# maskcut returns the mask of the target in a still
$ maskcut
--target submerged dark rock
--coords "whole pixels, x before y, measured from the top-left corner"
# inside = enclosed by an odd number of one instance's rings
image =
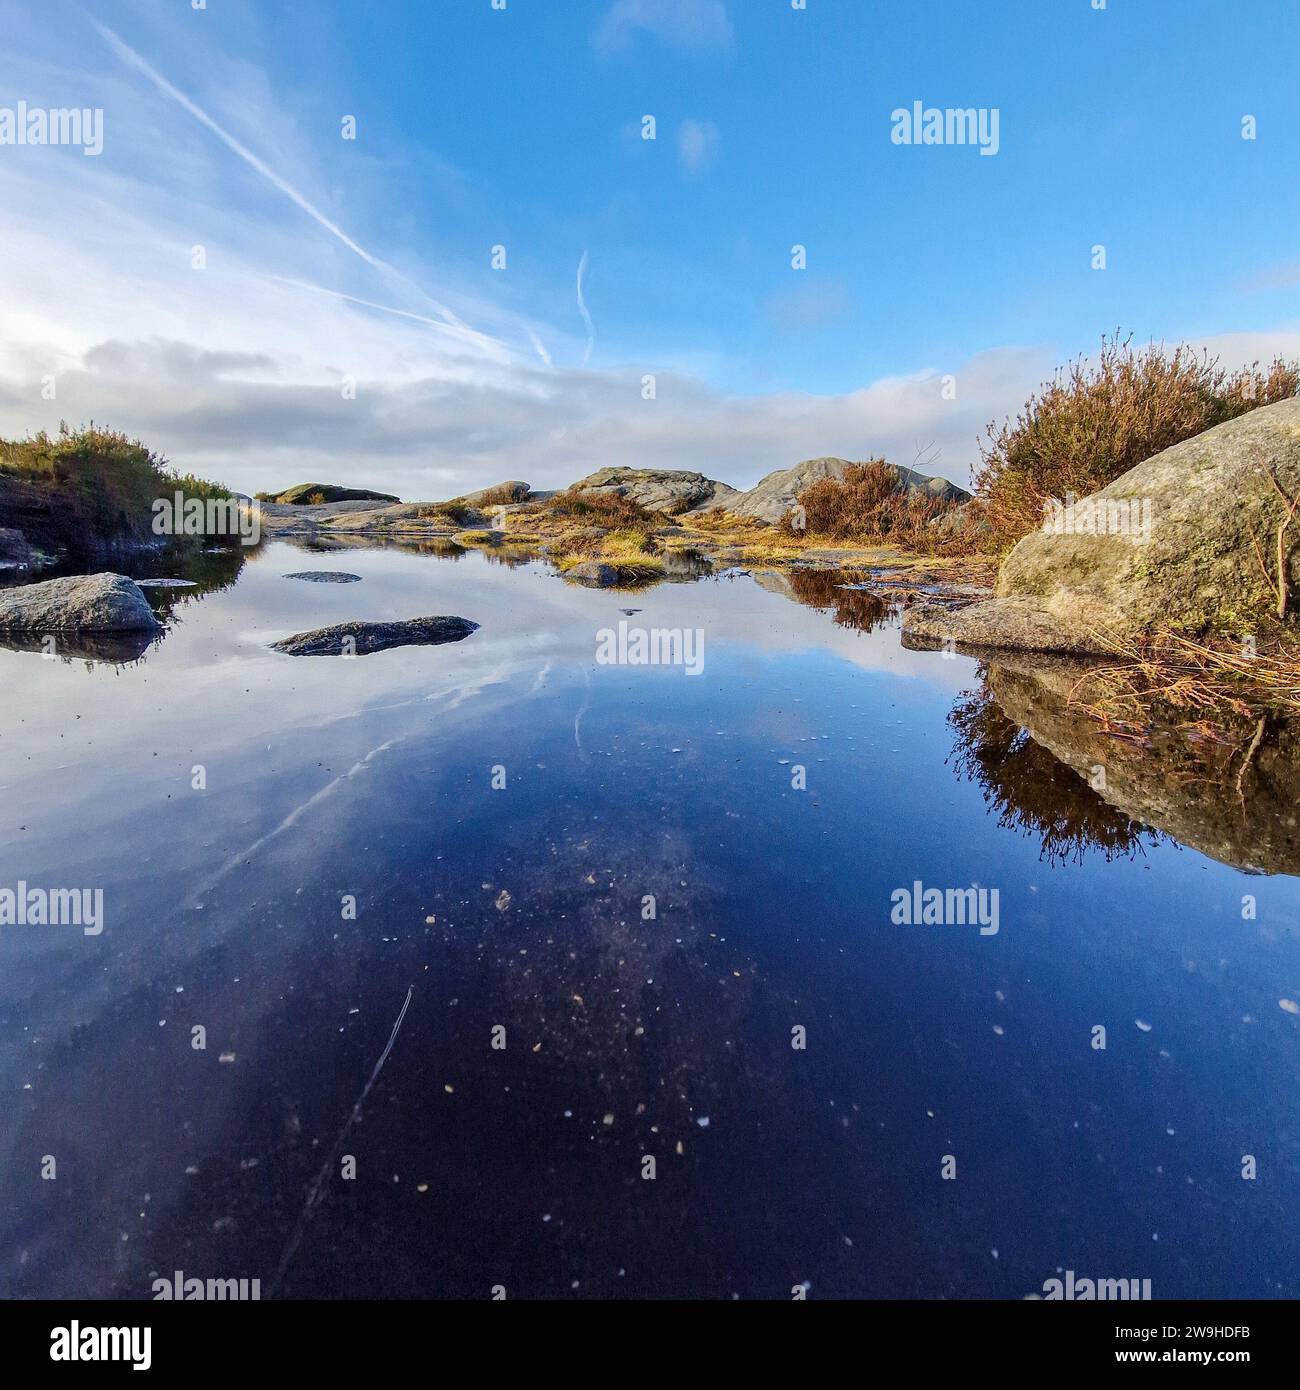
[[[350,573],[338,571],[307,571],[290,573],[283,576],[287,579],[300,580],[305,582],[335,584],[347,584],[361,581],[361,577]]]
[[[463,640],[479,628],[477,623],[456,616],[431,616],[396,622],[348,622],[297,634],[271,644],[273,650],[297,656],[365,655],[397,647],[413,645],[436,645]]]

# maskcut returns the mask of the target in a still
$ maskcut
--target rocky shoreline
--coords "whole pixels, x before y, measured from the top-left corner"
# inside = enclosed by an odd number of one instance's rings
[[[513,480],[444,502],[403,503],[389,496],[327,484],[303,484],[260,504],[261,534],[320,548],[386,545],[484,550],[510,564],[545,559],[571,584],[626,589],[732,569],[864,572],[855,586],[902,610],[906,644],[1112,657],[1157,632],[1278,641],[1293,638],[1290,595],[1300,590],[1300,562],[1286,532],[1300,504],[1300,400],[1292,398],[1251,411],[1148,458],[1095,494],[1060,504],[1040,529],[1022,537],[996,569],[991,557],[922,557],[883,545],[825,545],[788,523],[807,487],[842,478],[853,465],[835,458],[812,459],[768,475],[749,490],[738,490],[698,472],[608,467],[580,479],[563,493],[535,493],[527,482]],[[32,567],[53,538],[56,507],[14,478],[0,477],[0,568]],[[970,496],[946,480],[896,468],[898,495],[914,493],[945,505],[944,524],[961,514]],[[9,626],[31,626],[12,617],[39,599],[8,599]],[[303,573],[292,577],[340,582],[344,576]]]

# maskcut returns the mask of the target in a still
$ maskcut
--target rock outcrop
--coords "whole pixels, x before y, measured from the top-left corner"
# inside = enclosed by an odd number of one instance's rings
[[[531,497],[531,489],[528,483],[516,480],[510,480],[505,482],[464,494],[454,499],[455,503],[475,508],[487,505],[503,505],[523,503]]]
[[[66,577],[0,591],[0,632],[55,632],[66,631],[94,633],[156,632],[161,626],[142,591],[131,579],[115,574]]]
[[[994,598],[952,614],[914,608],[905,621],[904,635],[926,639],[950,637],[960,644],[1100,655],[1158,628],[1239,636],[1275,624],[1276,599],[1264,569],[1275,570],[1276,540],[1286,509],[1273,481],[1290,497],[1300,496],[1300,400],[1289,400],[1251,412],[1154,455],[1090,497],[1064,504],[1012,550],[1001,567]],[[1291,593],[1300,595],[1300,528],[1293,528],[1295,544],[1288,546],[1287,581]]]
[[[38,569],[69,557],[88,570],[111,567],[118,557],[157,547],[157,538],[151,534],[149,512],[134,515],[94,505],[93,495],[78,486],[60,486],[51,481],[41,484],[0,471],[0,569]]]
[[[795,506],[800,492],[813,483],[826,478],[841,479],[851,461],[833,457],[806,460],[791,467],[769,473],[753,488],[733,496],[721,504],[729,512],[775,525]],[[970,494],[943,478],[932,477],[895,465],[901,490],[923,492],[935,498],[956,502],[969,501]]]
[[[289,505],[311,505],[347,501],[372,501],[386,503],[398,503],[401,499],[395,496],[365,489],[352,489],[330,484],[314,483],[304,483],[288,489],[274,497],[273,502]]]
[[[294,635],[271,644],[273,650],[296,656],[366,655],[396,647],[415,645],[438,645],[462,640],[477,630],[479,625],[463,618],[451,616],[431,616],[396,622],[347,622]]]
[[[596,471],[571,485],[573,490],[616,493],[651,511],[678,514],[714,506],[730,507],[730,500],[740,495],[736,489],[698,473],[688,471],[608,467]]]

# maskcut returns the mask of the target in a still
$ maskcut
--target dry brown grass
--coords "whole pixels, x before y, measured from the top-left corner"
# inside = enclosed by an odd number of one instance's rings
[[[721,509],[708,511],[694,512],[687,516],[678,516],[674,520],[695,531],[710,533],[756,532],[769,529],[764,522],[755,517],[739,516]]]
[[[589,525],[599,525],[612,528],[626,528],[636,526],[648,531],[664,524],[664,515],[653,513],[622,494],[571,488],[537,504],[541,512],[574,519]]]
[[[1097,364],[1076,361],[1029,399],[1016,421],[990,425],[974,487],[998,549],[1003,551],[1041,524],[1048,499],[1090,495],[1154,454],[1261,406],[1294,396],[1300,388],[1300,362],[1275,359],[1266,369],[1256,365],[1230,373],[1218,361],[1183,344],[1170,351],[1154,343],[1139,352],[1117,337],[1104,340]]]
[[[104,539],[149,537],[152,533],[152,502],[181,490],[188,498],[229,499],[233,494],[223,486],[172,470],[163,456],[121,432],[92,424],[74,431],[63,425],[53,437],[43,431],[22,440],[0,440],[0,473],[10,475],[40,490],[67,515],[69,534]],[[226,544],[230,538],[212,537],[212,544]]]
[[[493,506],[514,504],[518,500],[510,484],[501,484],[485,491],[473,504],[477,509],[482,510]],[[455,499],[458,503],[464,499]]]
[[[1283,637],[1273,637],[1252,648],[1222,640],[1195,639],[1171,632],[1128,644],[1115,644],[1116,660],[1091,667],[1078,679],[1071,693],[1071,704],[1115,731],[1142,726],[1171,711],[1209,729],[1220,719],[1253,718],[1270,709],[1300,713],[1300,647]]]

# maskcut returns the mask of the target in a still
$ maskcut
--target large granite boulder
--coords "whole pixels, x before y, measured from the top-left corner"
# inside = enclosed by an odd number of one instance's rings
[[[651,511],[678,514],[711,506],[729,506],[730,500],[739,495],[737,490],[697,472],[686,471],[609,467],[598,470],[573,484],[572,490],[617,493]]]
[[[752,517],[775,526],[796,504],[798,495],[811,484],[826,478],[841,479],[851,462],[840,458],[824,457],[806,460],[791,467],[769,473],[754,487],[729,499],[725,504],[726,510],[738,516]],[[956,502],[969,501],[970,494],[943,478],[932,477],[894,464],[899,477],[900,490],[922,492],[934,498]]]
[[[0,591],[0,632],[48,632],[67,631],[112,633],[157,631],[162,626],[154,614],[142,590],[131,579],[111,573],[66,577]]]
[[[1275,577],[1277,535],[1286,511],[1277,487],[1291,497],[1300,496],[1300,400],[1289,400],[1251,412],[1152,456],[1092,496],[1052,509],[1041,528],[1022,539],[1002,563],[994,598],[953,613],[918,607],[905,616],[904,634],[919,639],[951,638],[960,644],[1102,655],[1162,626],[1186,633],[1240,636],[1276,625],[1276,597],[1265,574]],[[1300,513],[1288,533],[1286,570],[1294,602],[1300,602]]]

